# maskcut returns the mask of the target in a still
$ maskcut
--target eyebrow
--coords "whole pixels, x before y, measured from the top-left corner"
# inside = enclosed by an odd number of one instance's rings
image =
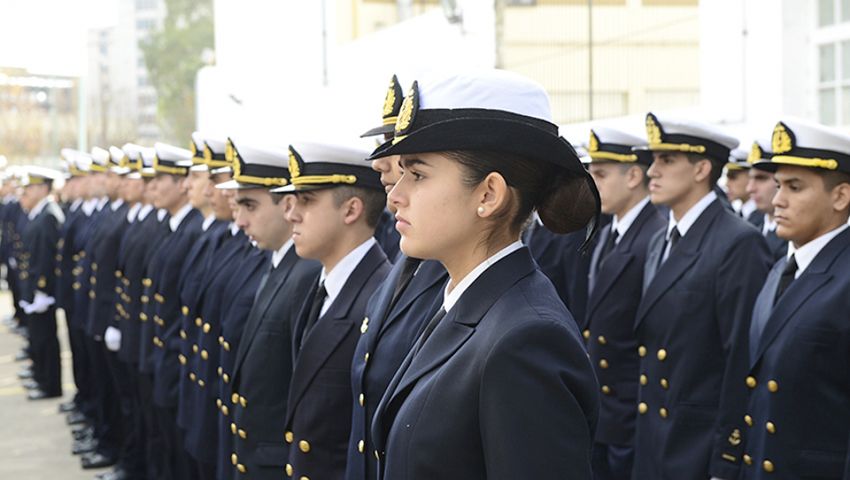
[[[236,203],[240,205],[247,205],[255,203],[257,203],[254,199],[246,197],[239,197],[241,198],[237,198]]]
[[[399,163],[402,168],[407,168],[419,165],[428,166],[428,163],[419,158],[415,157],[402,156]]]

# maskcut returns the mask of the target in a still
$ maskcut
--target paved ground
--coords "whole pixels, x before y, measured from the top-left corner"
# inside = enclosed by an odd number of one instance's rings
[[[70,356],[64,322],[60,315],[59,325],[62,354],[65,399],[54,399],[31,402],[27,400],[25,391],[21,386],[16,374],[26,363],[14,361],[15,354],[25,345],[25,340],[4,326],[0,326],[0,479],[35,480],[65,480],[92,479],[99,470],[83,471],[80,467],[78,457],[71,455],[71,436],[63,415],[58,413],[58,405],[73,394],[74,388],[70,370]],[[0,318],[4,317],[11,311],[11,297],[7,291],[0,293]]]

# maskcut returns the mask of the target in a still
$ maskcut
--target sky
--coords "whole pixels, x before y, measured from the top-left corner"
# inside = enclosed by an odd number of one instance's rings
[[[17,67],[26,68],[32,73],[78,76],[85,72],[87,31],[92,28],[100,28],[114,23],[117,0],[0,0],[0,67]]]

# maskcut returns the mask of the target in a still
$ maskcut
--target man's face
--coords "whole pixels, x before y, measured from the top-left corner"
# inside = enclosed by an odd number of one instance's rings
[[[777,225],[776,233],[781,238],[789,240],[797,246],[803,245],[826,233],[833,227],[836,207],[841,210],[846,209],[846,203],[837,206],[833,191],[826,191],[823,177],[811,169],[803,167],[781,165],[774,176],[779,189],[773,199],[774,215]]]
[[[225,182],[231,179],[232,175],[229,173],[218,173],[211,176],[205,188],[204,193],[214,213],[216,219],[226,221],[233,220],[234,211],[231,207],[230,196],[230,190],[218,189],[214,186]]]
[[[122,190],[125,201],[129,204],[134,204],[142,201],[145,193],[145,183],[143,179],[125,178],[123,184]]]
[[[774,174],[754,168],[751,168],[748,173],[747,193],[754,202],[758,211],[768,214],[773,214],[774,210],[772,201],[777,191],[777,185],[774,179]]]
[[[265,250],[277,250],[288,240],[292,230],[286,219],[286,212],[291,201],[286,198],[278,198],[279,202],[275,203],[272,193],[263,187],[250,189],[236,190],[235,195],[237,207],[235,213],[235,222],[252,240],[257,242],[258,247]]]
[[[190,171],[188,179],[188,192],[189,200],[193,207],[200,210],[206,208],[208,204],[208,200],[205,194],[206,188],[209,183],[209,173],[206,171]]]
[[[113,172],[107,172],[105,179],[105,194],[111,199],[118,199],[122,183],[122,176],[119,175]]]
[[[344,209],[336,204],[332,189],[316,190],[299,192],[293,195],[292,205],[288,212],[287,218],[292,225],[292,236],[298,255],[303,258],[322,259],[332,252],[337,239],[345,226],[345,214]]]
[[[612,162],[595,162],[590,165],[589,171],[595,182],[600,195],[601,205],[602,212],[606,214],[616,214],[625,208],[629,201],[631,195],[631,191],[628,181],[628,170],[627,166]]]
[[[396,155],[376,159],[371,162],[371,168],[381,174],[380,180],[385,189],[385,192],[388,194],[399,180],[402,174],[400,164],[399,166],[400,156]],[[388,200],[387,207],[395,215],[395,208]]]
[[[749,179],[747,170],[729,170],[726,174],[726,184],[728,197],[731,201],[738,200],[745,202],[749,199],[749,195],[747,192],[747,186]]]
[[[172,213],[177,209],[181,207],[185,201],[187,193],[186,178],[169,174],[158,173],[155,179],[157,194],[154,201],[155,207],[165,209]]]
[[[20,206],[26,211],[30,211],[37,205],[40,200],[46,196],[49,190],[47,185],[41,184],[36,185],[29,185],[23,188],[20,198]]]
[[[685,199],[700,183],[700,175],[699,168],[700,162],[692,163],[685,154],[677,152],[655,152],[653,156],[653,162],[647,173],[650,178],[649,189],[652,203],[670,206],[675,205]]]

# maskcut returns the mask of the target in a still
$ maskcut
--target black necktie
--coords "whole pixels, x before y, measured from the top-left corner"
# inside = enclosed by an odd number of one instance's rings
[[[797,272],[798,266],[794,255],[792,254],[787,263],[781,275],[774,298],[774,306],[778,301],[779,299],[793,281]]]
[[[603,246],[598,259],[597,264],[597,271],[599,270],[604,262],[608,257],[615,247],[619,234],[618,230],[612,230],[607,238],[606,242]]]
[[[428,338],[433,332],[442,319],[445,317],[446,313],[445,309],[441,307],[439,311],[435,314],[426,326],[421,335],[414,349],[413,356],[417,355]]]
[[[322,281],[313,299],[312,303],[303,332],[302,333],[301,340],[302,346],[310,331],[317,321],[320,315],[322,307],[327,296],[327,292]]]
[[[670,239],[665,242],[665,248],[661,251],[662,254],[659,260],[659,266],[665,262],[667,258],[672,255],[674,249],[681,237],[678,228],[674,227],[670,235]],[[667,245],[669,245],[669,251],[667,251]],[[665,251],[667,255],[665,259]]]
[[[414,276],[416,271],[422,260],[415,258],[407,257],[403,266],[401,274],[395,286],[394,290],[388,310],[389,311],[392,309],[400,296],[407,287]]]

